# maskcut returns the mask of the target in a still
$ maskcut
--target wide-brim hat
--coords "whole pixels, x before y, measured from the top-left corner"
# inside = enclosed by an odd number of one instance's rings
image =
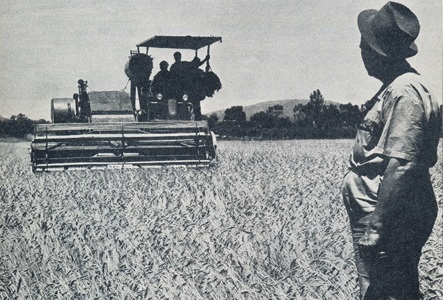
[[[392,2],[387,2],[379,11],[372,9],[366,10],[361,12],[358,17],[358,26],[361,33],[362,37],[371,48],[382,56],[396,58],[405,58],[413,56],[418,52],[417,46],[414,42],[418,35],[420,30],[420,25],[417,17],[410,9],[400,3]]]

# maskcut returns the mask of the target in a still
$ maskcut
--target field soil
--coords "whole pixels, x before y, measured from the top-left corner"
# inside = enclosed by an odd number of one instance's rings
[[[352,145],[352,140],[297,140],[291,141],[258,142],[224,141],[219,143],[218,162],[210,168],[174,168],[77,170],[32,174],[30,164],[29,143],[0,142],[1,159],[0,172],[0,298],[5,299],[301,299],[357,299],[356,273],[349,225],[340,190],[342,179],[346,171],[346,161]],[[420,265],[420,284],[425,299],[443,299],[442,190],[442,158],[431,171],[440,210],[433,233],[425,247]]]

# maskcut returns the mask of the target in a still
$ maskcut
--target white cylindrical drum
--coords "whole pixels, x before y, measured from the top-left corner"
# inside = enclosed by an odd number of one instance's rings
[[[75,99],[71,98],[55,98],[51,100],[51,119],[52,123],[67,123],[72,122],[72,121],[76,115],[76,104]]]

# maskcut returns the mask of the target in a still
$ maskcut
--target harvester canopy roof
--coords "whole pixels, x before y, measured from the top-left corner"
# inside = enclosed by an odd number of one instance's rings
[[[206,36],[208,37],[192,36],[155,36],[147,40],[136,45],[137,47],[158,48],[188,49],[197,50],[203,47],[210,45],[215,42],[222,41],[222,37]]]

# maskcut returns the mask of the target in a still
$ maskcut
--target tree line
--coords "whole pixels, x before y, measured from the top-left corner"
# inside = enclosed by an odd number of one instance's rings
[[[293,109],[293,121],[283,115],[283,106],[278,104],[269,107],[264,111],[253,114],[248,122],[242,106],[233,106],[225,110],[223,120],[219,120],[218,116],[214,113],[207,117],[210,129],[223,138],[242,139],[304,139],[327,138],[354,138],[357,126],[361,123],[366,112],[375,104],[371,99],[359,107],[350,103],[346,104],[325,104],[324,97],[318,89],[310,94],[309,101],[305,104],[296,104]],[[33,133],[35,124],[50,123],[44,119],[32,120],[25,115],[20,113],[9,118],[0,118],[0,137],[12,137],[23,138]],[[440,113],[443,107],[440,106]]]
[[[319,138],[354,138],[357,127],[361,122],[367,109],[373,104],[369,101],[360,107],[351,103],[338,105],[332,104],[326,105],[322,93],[317,89],[310,94],[309,103],[296,105],[293,109],[293,121],[283,115],[283,106],[278,104],[267,108],[267,110],[256,113],[247,121],[246,114],[243,110],[243,106],[233,106],[225,110],[223,120],[219,120],[218,116],[214,113],[208,117],[208,122],[212,130],[223,137],[229,138],[264,139],[291,139],[300,138],[304,139]]]
[[[4,118],[0,119],[0,136],[5,137],[9,137],[24,138],[29,134],[33,134],[34,126],[36,124],[50,123],[44,119],[36,120],[32,120],[28,118],[25,114],[12,115],[10,118]]]

